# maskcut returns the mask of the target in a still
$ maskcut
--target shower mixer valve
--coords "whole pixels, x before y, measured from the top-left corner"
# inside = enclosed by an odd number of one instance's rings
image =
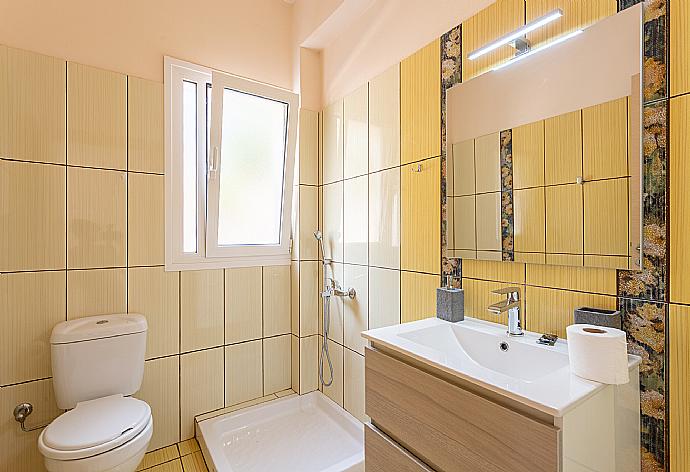
[[[351,288],[346,291],[344,291],[337,281],[332,278],[328,278],[329,283],[330,285],[326,287],[325,291],[322,293],[322,297],[335,296],[344,297],[346,296],[353,300],[356,296],[356,290],[353,288]]]

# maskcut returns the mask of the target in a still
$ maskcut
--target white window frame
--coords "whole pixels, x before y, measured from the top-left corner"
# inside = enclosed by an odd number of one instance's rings
[[[165,269],[171,271],[209,269],[271,265],[290,265],[292,219],[292,193],[297,135],[299,99],[298,95],[290,91],[165,56],[164,62],[165,72],[165,212],[166,216],[165,233]],[[218,175],[222,164],[220,153],[222,123],[218,120],[212,120],[208,156],[206,130],[207,124],[206,96],[208,84],[213,84],[210,116],[222,117],[222,93],[225,87],[282,102],[288,104],[285,160],[283,176],[283,206],[281,216],[281,232],[279,245],[247,245],[227,247],[218,246],[217,239],[218,217],[218,201],[211,196],[218,195],[219,180]],[[182,85],[184,81],[197,83],[197,253],[185,253],[183,249],[183,209]]]

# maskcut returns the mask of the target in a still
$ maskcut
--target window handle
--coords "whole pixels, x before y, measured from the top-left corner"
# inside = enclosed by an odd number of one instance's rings
[[[208,176],[209,180],[215,178],[218,168],[218,146],[213,147],[211,155],[209,159],[208,168]]]

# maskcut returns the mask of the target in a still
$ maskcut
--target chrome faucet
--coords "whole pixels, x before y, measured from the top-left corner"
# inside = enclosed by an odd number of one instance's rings
[[[488,311],[494,314],[499,315],[507,311],[508,313],[508,329],[507,333],[511,336],[522,336],[524,333],[521,327],[520,316],[520,289],[517,287],[508,287],[494,290],[490,293],[501,295],[507,295],[506,299],[488,306]]]

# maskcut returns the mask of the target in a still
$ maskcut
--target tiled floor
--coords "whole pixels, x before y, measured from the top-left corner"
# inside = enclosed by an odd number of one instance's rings
[[[137,469],[137,471],[157,472],[209,472],[206,465],[197,440],[193,438],[188,440],[147,453],[142,462]]]

